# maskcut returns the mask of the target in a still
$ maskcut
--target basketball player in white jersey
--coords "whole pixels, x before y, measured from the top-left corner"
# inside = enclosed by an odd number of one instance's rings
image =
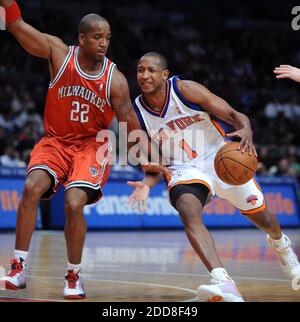
[[[166,180],[171,204],[178,210],[190,243],[208,270],[212,278],[212,284],[199,286],[197,293],[200,301],[244,301],[234,282],[229,276],[219,258],[212,238],[202,221],[202,211],[210,196],[215,195],[227,200],[258,227],[266,233],[269,243],[273,246],[280,258],[281,265],[290,279],[300,274],[300,266],[296,255],[292,250],[290,240],[282,232],[276,217],[266,209],[262,192],[255,180],[251,180],[242,186],[233,186],[226,184],[219,179],[214,169],[214,158],[216,153],[225,143],[227,137],[237,136],[241,137],[240,148],[243,153],[256,153],[253,143],[251,126],[248,117],[236,111],[222,99],[213,94],[203,86],[195,82],[184,80],[176,76],[170,78],[165,58],[157,53],[151,52],[146,54],[139,60],[137,68],[137,81],[143,94],[134,100],[134,107],[141,125],[151,138],[161,145],[161,153],[170,155],[170,168],[172,172],[172,176]],[[144,181],[127,183],[136,188],[128,200],[134,208],[137,202],[143,211],[151,187],[160,181],[163,176],[146,173]],[[223,127],[228,123],[233,126],[237,131],[226,135]],[[171,140],[173,144],[166,144]]]

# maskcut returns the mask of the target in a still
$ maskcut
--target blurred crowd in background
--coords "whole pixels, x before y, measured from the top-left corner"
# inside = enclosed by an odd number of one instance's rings
[[[99,13],[109,20],[112,31],[112,37],[108,57],[115,62],[128,79],[132,98],[139,94],[135,78],[136,62],[143,53],[150,51],[158,51],[167,58],[171,75],[178,74],[201,83],[226,100],[236,109],[248,115],[251,121],[254,133],[254,139],[260,158],[258,173],[264,175],[291,175],[300,178],[300,84],[287,80],[277,80],[273,73],[274,67],[284,63],[300,67],[300,49],[299,32],[293,31],[291,27],[293,1],[253,1],[246,3],[234,1],[198,0],[124,1],[92,1],[52,1],[34,0],[30,2],[19,0],[24,19],[41,31],[60,37],[68,44],[73,45],[77,43],[77,29],[81,16],[91,12]],[[48,61],[31,56],[24,51],[13,37],[7,32],[1,31],[0,56],[0,166],[26,166],[32,147],[43,135],[43,111],[49,80]],[[117,129],[115,121],[111,127]]]

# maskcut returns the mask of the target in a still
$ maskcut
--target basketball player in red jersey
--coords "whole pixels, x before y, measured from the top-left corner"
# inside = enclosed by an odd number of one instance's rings
[[[23,20],[17,3],[11,0],[0,0],[0,4],[5,8],[7,28],[26,51],[35,56],[48,59],[51,77],[45,107],[44,127],[46,135],[33,149],[27,171],[27,178],[17,214],[16,240],[11,272],[1,280],[7,289],[18,290],[26,287],[27,259],[30,241],[36,224],[37,209],[40,198],[50,198],[62,183],[65,187],[65,209],[66,217],[65,234],[68,258],[68,271],[65,277],[64,297],[70,299],[78,299],[86,297],[80,275],[82,254],[86,232],[86,224],[83,214],[83,207],[99,200],[102,195],[101,189],[108,177],[109,169],[108,161],[110,148],[108,142],[106,154],[100,160],[96,158],[97,149],[105,143],[96,143],[96,136],[99,130],[107,129],[115,114],[119,121],[127,122],[129,131],[140,127],[130,101],[128,85],[126,79],[113,62],[106,57],[111,35],[110,26],[106,19],[96,14],[90,14],[82,18],[79,25],[79,46],[69,47],[61,39],[38,31]]]

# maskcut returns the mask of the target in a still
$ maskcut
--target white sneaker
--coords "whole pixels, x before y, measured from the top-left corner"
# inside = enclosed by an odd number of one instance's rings
[[[17,290],[26,288],[26,284],[27,266],[26,262],[22,258],[20,261],[16,259],[12,259],[10,263],[11,263],[11,269],[8,274],[0,279],[0,285],[1,289]]]
[[[202,285],[198,287],[197,291],[197,295],[200,302],[245,302],[237,287],[235,283],[227,274],[225,270],[224,271],[223,276],[216,276],[216,274],[210,274],[213,278],[211,281],[212,285]]]
[[[65,275],[64,296],[65,299],[82,299],[86,297],[84,286],[81,276],[80,277],[79,272],[75,272],[69,269],[68,274]]]
[[[293,279],[298,276],[300,275],[300,265],[297,256],[293,250],[291,246],[291,242],[289,238],[285,235],[283,233],[283,238],[284,238],[286,242],[286,246],[282,248],[276,246],[272,239],[268,236],[267,236],[269,244],[275,249],[279,258],[279,262],[282,269],[285,274],[289,279]]]

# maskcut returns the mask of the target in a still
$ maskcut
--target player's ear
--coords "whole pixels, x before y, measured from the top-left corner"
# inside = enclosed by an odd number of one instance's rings
[[[169,70],[164,70],[163,73],[163,79],[166,80],[169,78],[169,74],[170,74]]]
[[[79,33],[78,36],[78,41],[81,46],[83,46],[85,41],[84,40],[85,38],[83,33]]]

